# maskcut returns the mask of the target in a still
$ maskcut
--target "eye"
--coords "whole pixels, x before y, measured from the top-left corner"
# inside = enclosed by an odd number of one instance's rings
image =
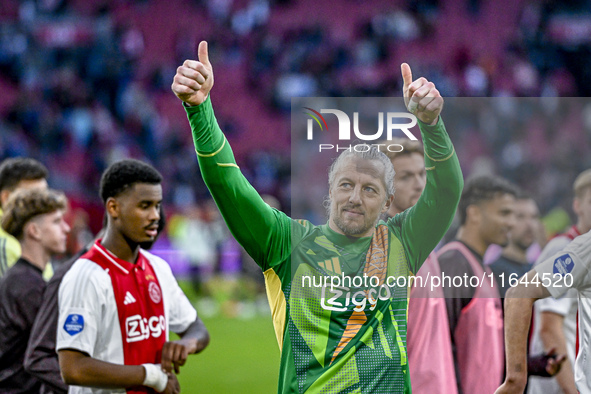
[[[340,187],[345,188],[349,188],[351,187],[351,183],[347,182],[344,182],[340,184]]]
[[[377,191],[372,187],[367,186],[367,187],[364,188],[364,190],[368,192],[374,193]]]

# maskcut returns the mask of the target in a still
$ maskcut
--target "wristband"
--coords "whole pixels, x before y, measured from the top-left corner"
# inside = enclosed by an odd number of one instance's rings
[[[154,389],[159,393],[164,391],[167,385],[168,381],[168,375],[163,371],[159,365],[153,364],[142,364],[145,370],[145,377],[143,385]]]

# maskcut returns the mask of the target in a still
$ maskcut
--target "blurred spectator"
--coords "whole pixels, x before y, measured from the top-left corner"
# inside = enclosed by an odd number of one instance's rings
[[[165,174],[165,203],[180,211],[209,195],[194,173],[198,170],[184,115],[167,88],[176,63],[194,57],[198,40],[208,39],[217,64],[230,70],[216,84],[217,117],[224,126],[242,169],[263,192],[278,196],[284,209],[291,209],[290,162],[308,165],[304,157],[289,157],[290,143],[289,112],[293,96],[393,96],[398,88],[397,70],[401,61],[408,61],[438,85],[453,112],[445,121],[458,137],[457,148],[465,173],[497,173],[519,184],[538,199],[541,211],[569,206],[568,190],[577,173],[591,165],[591,104],[564,97],[589,96],[591,25],[591,16],[585,2],[503,0],[494,7],[482,1],[444,2],[433,0],[364,3],[287,0],[204,1],[170,0],[99,2],[55,0],[4,0],[0,9],[0,159],[25,155],[40,159],[51,169],[51,183],[91,205],[96,203],[98,176],[112,161],[129,156],[149,161]],[[539,100],[535,106],[508,96],[537,96],[561,96],[561,100]],[[304,201],[306,217],[316,221],[324,215],[323,209]],[[500,96],[489,99],[453,102],[451,96]],[[275,130],[261,139],[261,130]],[[500,34],[489,34],[492,25]]]
[[[175,215],[170,219],[169,230],[169,235],[173,246],[186,255],[191,265],[190,275],[195,289],[200,294],[202,290],[202,284],[210,279],[216,270],[220,260],[220,249],[229,235],[227,229],[213,200],[209,199],[202,204],[188,207],[182,215]]]

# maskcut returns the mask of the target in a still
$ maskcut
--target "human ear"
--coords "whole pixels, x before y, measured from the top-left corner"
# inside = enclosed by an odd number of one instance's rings
[[[4,205],[10,196],[11,192],[9,190],[5,189],[0,192],[0,207]]]
[[[384,206],[381,211],[383,213],[387,212],[390,208],[393,202],[394,196],[392,195],[391,194],[388,198],[387,196]]]
[[[469,205],[466,209],[466,214],[467,222],[476,223],[480,223],[482,218],[482,214],[481,209],[478,205],[472,204],[474,205]]]
[[[38,225],[34,220],[32,220],[25,224],[25,225],[23,229],[23,234],[37,241],[41,239],[41,230]]]
[[[108,215],[115,219],[118,218],[120,209],[120,204],[115,198],[111,197],[109,198],[108,198],[105,204],[105,208]]]
[[[578,216],[580,216],[580,202],[578,198],[576,197],[575,197],[572,204],[573,212]]]

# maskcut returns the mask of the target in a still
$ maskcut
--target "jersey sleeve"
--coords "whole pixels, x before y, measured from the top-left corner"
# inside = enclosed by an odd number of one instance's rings
[[[388,223],[391,228],[400,228],[399,233],[407,254],[411,272],[417,273],[425,260],[446,233],[454,217],[463,187],[463,178],[457,155],[440,116],[437,124],[433,126],[427,125],[419,121],[424,147],[424,154],[426,173],[426,185],[417,203],[412,207],[390,219]]]
[[[264,202],[258,193],[250,184],[241,172],[235,161],[233,153],[215,118],[210,96],[200,106],[185,107],[192,130],[193,138],[200,167],[203,178],[232,234],[260,267],[265,270],[285,260],[290,251],[291,220],[284,213],[272,208]]]
[[[153,256],[151,260],[158,268],[157,274],[163,290],[167,295],[167,309],[169,330],[178,334],[185,332],[190,325],[197,319],[197,312],[180,287],[174,276],[170,267],[166,262],[162,260],[155,262]]]
[[[558,252],[551,257],[540,263],[534,268],[540,276],[540,280],[553,297],[557,298],[563,295],[571,288],[579,290],[585,289],[591,286],[591,277],[589,272],[591,265],[591,231],[576,238],[563,250]],[[550,278],[551,281],[549,285],[544,284],[545,278]]]
[[[0,228],[0,277],[2,277],[8,269],[14,265],[21,255],[21,246],[17,239]]]
[[[170,307],[169,326],[169,330],[178,334],[185,332],[190,325],[197,319],[197,313],[186,296],[175,281],[175,285],[171,289],[172,302]]]
[[[56,332],[58,321],[58,304],[57,300],[60,281],[54,280],[55,276],[48,284],[43,294],[43,300],[32,329],[25,355],[24,364],[26,371],[53,388],[60,392],[66,392],[68,387],[61,378],[58,360],[55,356],[56,338]]]
[[[537,300],[535,304],[536,309],[541,312],[551,312],[559,315],[566,316],[570,310],[573,302],[577,303],[576,294],[571,294],[576,290],[571,290],[559,298],[556,299],[551,297]],[[535,263],[534,268],[539,264],[543,262],[557,253],[563,250],[572,240],[564,236],[559,236],[549,241],[540,254]]]
[[[59,309],[59,316],[58,321],[56,351],[63,349],[75,349],[91,356],[97,339],[99,323],[102,321],[101,310],[106,303],[106,293],[101,285],[101,280],[110,284],[110,277],[97,265],[80,259],[65,276],[60,286],[58,295]]]

